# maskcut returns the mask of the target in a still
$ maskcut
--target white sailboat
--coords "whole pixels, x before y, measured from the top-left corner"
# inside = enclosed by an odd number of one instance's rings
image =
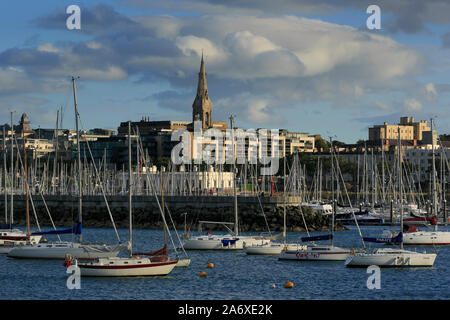
[[[129,195],[129,257],[115,257],[101,258],[94,261],[83,263],[79,263],[75,259],[75,263],[80,269],[81,276],[108,277],[146,276],[151,276],[166,275],[170,273],[177,264],[179,260],[170,260],[167,256],[157,257],[142,257],[133,255],[132,246],[132,186],[131,181],[132,177],[131,172],[131,137],[130,122],[128,122],[129,129],[128,133],[129,155],[129,181],[128,179]],[[71,265],[70,261],[69,263],[65,265]]]
[[[335,246],[333,241],[334,235],[334,212],[332,215],[332,223],[331,234],[319,236],[311,236],[307,230],[308,237],[301,238],[304,242],[312,242],[305,245],[299,245],[298,248],[292,249],[288,247],[282,250],[279,255],[279,260],[315,261],[344,261],[350,253],[350,249]],[[320,241],[323,240],[330,240],[330,245],[314,243],[316,241]]]
[[[6,254],[16,247],[30,245],[35,244],[39,242],[42,236],[31,236],[27,234],[21,230],[17,229],[0,229],[0,254]]]
[[[346,267],[365,267],[373,265],[376,265],[380,267],[432,267],[436,258],[436,254],[432,253],[423,253],[407,250],[395,248],[377,248],[371,253],[357,253],[349,255],[345,263]]]
[[[64,260],[67,255],[80,259],[93,259],[107,257],[117,256],[120,251],[127,249],[127,245],[120,244],[114,245],[110,245],[95,243],[82,243],[82,186],[81,177],[82,171],[80,153],[78,122],[78,115],[76,93],[75,78],[72,77],[74,100],[75,117],[76,121],[77,141],[78,173],[78,185],[79,191],[78,196],[79,200],[78,211],[78,222],[76,226],[68,229],[34,233],[31,235],[58,234],[76,234],[79,238],[79,242],[68,241],[40,243],[13,248],[8,253],[8,257],[20,259],[53,259]]]
[[[249,255],[279,255],[282,250],[299,250],[304,246],[294,243],[286,243],[286,180],[286,157],[284,157],[284,194],[283,192],[284,200],[283,228],[282,239],[283,237],[283,242],[276,242],[264,243],[248,246],[244,248],[245,253]],[[294,168],[296,164],[294,160],[292,167]],[[297,160],[297,158],[294,159]]]
[[[317,241],[330,239],[331,241],[330,245],[319,245],[315,243],[307,244],[296,250],[291,250],[287,249],[280,252],[279,260],[318,261],[336,261],[345,260],[350,251],[349,249],[338,247],[333,245],[334,227],[334,220],[336,204],[334,200],[334,167],[333,152],[332,155],[332,173],[331,173],[333,180],[332,184],[333,190],[333,206],[331,212],[332,216],[331,235],[310,237],[308,231],[308,237],[302,238],[302,241]]]
[[[418,231],[404,233],[403,236],[404,244],[407,245],[450,245],[450,231],[441,231],[436,228],[435,231],[422,230]]]
[[[333,146],[331,142],[331,155],[332,167],[331,171],[332,181],[333,207],[332,211],[331,234],[323,236],[316,236],[310,237],[308,231],[308,237],[302,238],[302,241],[312,241],[312,243],[307,244],[296,250],[291,250],[288,248],[281,251],[279,256],[279,260],[315,261],[341,261],[345,260],[350,252],[350,249],[334,246],[333,237],[334,239],[334,220],[336,209],[336,202],[334,199],[334,177],[335,173],[334,171]],[[320,245],[313,242],[314,241],[326,240],[328,239],[332,242],[328,245]],[[306,223],[304,220],[306,229]]]
[[[402,233],[403,229],[403,204],[402,181],[401,145],[400,136],[400,129],[398,129],[398,165],[400,209],[400,234],[398,235],[400,238],[400,248],[376,248],[370,253],[363,252],[361,253],[353,253],[348,256],[345,262],[346,267],[365,267],[373,265],[376,265],[380,267],[432,267],[436,257],[436,253],[420,253],[415,251],[405,250],[403,247]]]
[[[23,141],[25,160],[25,169],[26,201],[26,210],[27,232],[17,229],[13,229],[11,224],[9,224],[9,229],[7,223],[3,226],[4,228],[0,229],[0,253],[6,254],[16,247],[20,247],[28,245],[32,245],[38,243],[43,236],[37,235],[30,235],[29,213],[28,200],[28,181],[26,160],[25,141],[23,135]],[[4,165],[5,177],[4,182],[5,200],[6,198],[6,192],[7,188],[6,177],[6,145],[5,141],[6,137],[5,130],[3,127],[3,145],[5,153],[4,154]],[[13,174],[13,125],[11,128],[11,171]],[[11,199],[11,222],[13,215],[13,202]],[[5,223],[7,218],[7,206],[5,201]],[[11,198],[13,193],[13,184],[11,183]],[[12,177],[10,181],[13,181]],[[12,120],[12,113],[11,118]]]
[[[434,146],[434,139],[432,139],[432,212],[431,217],[421,216],[404,219],[404,223],[408,223],[409,228],[407,230],[403,230],[403,245],[450,245],[450,231],[446,231],[438,230],[438,224],[437,219],[438,213],[436,197],[436,174]],[[417,225],[426,225],[429,223],[433,226],[433,230],[418,230]],[[433,131],[433,126],[434,124],[433,119],[431,119],[431,131]],[[384,233],[387,235],[392,231],[388,231]]]
[[[403,239],[405,245],[450,245],[450,231],[442,231],[438,229],[437,221],[431,223],[435,226],[433,231],[427,231],[419,230],[411,232],[404,233]],[[438,213],[436,195],[436,173],[435,158],[434,139],[432,139],[432,210],[437,219]],[[434,123],[433,119],[430,119],[431,125],[431,132],[433,132],[433,127]]]
[[[231,234],[221,235],[213,235],[209,233],[207,235],[191,236],[184,242],[183,247],[187,250],[241,250],[248,246],[261,245],[269,244],[272,241],[262,236],[245,236],[239,235],[238,220],[237,193],[236,195],[236,175],[235,162],[234,139],[233,116],[230,116],[230,120],[232,136],[231,147],[233,151],[233,182],[234,204],[235,221],[234,224],[234,233],[229,230]],[[200,221],[199,229],[201,233],[201,224],[204,223],[220,224],[225,226],[234,223],[205,221]]]

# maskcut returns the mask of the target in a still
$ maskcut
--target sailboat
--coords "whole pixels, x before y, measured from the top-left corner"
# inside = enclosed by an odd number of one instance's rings
[[[162,175],[162,169],[160,172],[160,181],[161,203],[161,211],[164,224],[163,233],[164,231],[164,245],[163,249],[157,251],[152,253],[135,253],[135,255],[149,255],[153,256],[156,255],[160,255],[167,256],[167,243],[166,232],[167,228],[166,227],[165,210],[164,193],[164,189]],[[177,256],[177,263],[174,267],[188,267],[191,261],[184,250],[183,245],[182,248],[186,256],[185,258],[179,258],[177,250],[174,245],[175,252]],[[168,213],[173,225],[173,221],[169,211]],[[174,225],[175,232],[179,240],[178,234]],[[148,174],[147,177],[148,179]]]
[[[8,257],[23,259],[56,259],[63,260],[68,255],[80,259],[95,259],[101,257],[106,257],[117,256],[120,251],[127,249],[127,246],[119,243],[118,245],[110,245],[94,243],[82,243],[82,200],[81,167],[79,137],[80,133],[78,129],[78,116],[76,94],[75,78],[72,77],[73,90],[74,96],[74,103],[77,137],[78,175],[78,186],[79,190],[78,197],[79,201],[78,212],[78,223],[73,227],[68,229],[39,232],[34,233],[31,235],[39,236],[51,234],[71,234],[78,235],[79,242],[67,241],[40,243],[13,248],[8,253]]]
[[[25,175],[26,197],[26,210],[27,232],[17,229],[13,229],[11,224],[4,223],[0,230],[0,253],[6,254],[16,247],[37,244],[43,236],[37,235],[30,235],[29,211],[28,200],[28,181],[26,159],[25,139],[22,133],[23,144],[25,159]],[[6,146],[5,141],[6,137],[5,133],[5,129],[3,129],[3,145],[5,153],[4,158],[5,177],[4,181],[5,199],[6,197],[6,192],[7,188],[6,181]],[[11,171],[13,174],[13,129],[11,129],[12,134],[11,135]],[[7,216],[7,206],[5,201],[5,221]],[[12,221],[13,201],[11,201],[11,219]],[[11,182],[11,197],[13,193],[13,186]],[[12,177],[11,181],[13,181]]]
[[[402,178],[401,147],[400,131],[400,127],[398,130],[398,172],[400,208],[400,232],[395,241],[388,238],[386,242],[400,242],[400,248],[376,248],[370,253],[363,252],[357,253],[351,253],[347,258],[345,262],[345,266],[350,267],[365,267],[373,265],[376,265],[380,267],[432,267],[436,257],[436,253],[420,253],[415,251],[405,250],[403,247],[403,203]],[[374,239],[373,242],[384,242],[380,239]],[[365,238],[366,241],[371,239]]]
[[[332,180],[331,184],[333,189],[332,193],[333,195],[333,205],[331,227],[331,234],[315,236],[310,236],[307,230],[308,236],[301,238],[302,242],[312,242],[296,250],[291,250],[287,249],[280,251],[279,260],[315,261],[341,261],[345,260],[350,252],[350,249],[335,246],[333,241],[334,235],[334,218],[336,210],[336,202],[334,198],[334,178],[335,172],[334,172],[333,148],[332,142],[330,147],[331,154],[332,168],[331,172]],[[314,242],[323,240],[330,240],[330,245],[319,245]]]
[[[283,232],[282,234],[283,242],[272,242],[264,244],[258,244],[250,246],[246,246],[244,249],[245,253],[249,255],[279,255],[282,250],[296,250],[300,249],[299,244],[293,243],[289,243],[291,244],[286,243],[286,180],[286,157],[284,157],[284,194],[283,192],[284,200],[283,225]],[[295,161],[292,166],[294,168]]]
[[[437,206],[436,193],[436,175],[435,156],[435,152],[434,139],[432,139],[432,205],[432,209],[434,216],[430,223],[434,226],[434,231],[429,231],[417,230],[416,228],[412,228],[409,232],[404,233],[403,240],[405,245],[450,245],[450,231],[444,231],[438,230],[437,218],[438,214]],[[431,132],[433,132],[433,119],[429,119],[431,120]],[[424,220],[428,220],[425,217]]]
[[[162,169],[161,167],[160,176],[160,183],[161,205],[159,202],[156,192],[154,193],[156,202],[161,211],[163,223],[164,223],[164,247],[161,249],[154,252],[150,252],[134,253],[135,255],[156,256],[161,256],[166,257],[168,254],[167,249],[167,245],[166,231],[168,228],[165,217],[165,210],[166,208],[176,235],[181,245],[181,248],[185,256],[184,258],[180,258],[176,247],[171,236],[170,232],[167,233],[169,237],[172,242],[176,257],[175,260],[179,260],[175,267],[189,267],[191,260],[184,249],[180,238],[177,231],[170,212],[164,200],[164,188],[162,176]],[[142,144],[140,139],[138,137],[137,143],[137,153],[143,155],[144,155]],[[153,184],[153,180],[146,173],[145,177],[147,181],[148,186],[151,186],[152,190],[156,190],[156,188]],[[140,159],[138,155],[138,157],[144,164],[147,173],[147,168],[151,165],[148,162],[148,157],[141,157]],[[137,136],[139,136],[139,129],[137,126],[136,130]],[[185,221],[185,228],[186,226],[186,220]]]
[[[204,221],[199,221],[199,230],[201,233],[201,226],[203,223],[220,224],[226,227],[228,225],[234,225],[234,231],[232,231],[227,227],[230,233],[226,235],[214,235],[209,232],[205,235],[191,236],[184,242],[183,247],[187,250],[241,250],[248,246],[269,244],[271,240],[262,236],[245,236],[239,235],[238,218],[237,196],[236,189],[236,172],[235,163],[234,140],[234,130],[233,123],[234,117],[230,115],[231,133],[231,147],[233,154],[233,184],[234,206],[235,223],[224,222]]]
[[[177,264],[179,260],[170,260],[167,256],[167,245],[165,244],[164,248],[155,253],[151,253],[152,257],[144,257],[133,255],[132,244],[132,186],[131,181],[132,177],[131,172],[131,125],[128,121],[129,167],[129,177],[128,181],[129,193],[129,257],[113,257],[101,258],[91,262],[79,263],[75,258],[75,265],[79,267],[81,276],[108,277],[148,276],[168,275]],[[70,266],[72,262],[69,260],[66,266]]]

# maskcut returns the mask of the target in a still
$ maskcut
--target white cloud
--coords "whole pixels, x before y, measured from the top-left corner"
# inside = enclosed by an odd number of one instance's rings
[[[436,100],[438,96],[438,94],[434,84],[431,82],[425,85],[426,98],[430,101]]]
[[[0,92],[16,92],[20,86],[21,81],[31,75],[50,84],[74,73],[93,81],[118,81],[135,75],[143,81],[153,80],[168,82],[174,90],[194,89],[202,50],[205,56],[209,90],[214,104],[221,99],[229,98],[241,106],[241,113],[250,121],[256,123],[281,120],[280,116],[274,114],[273,106],[296,107],[305,102],[330,102],[343,108],[370,105],[362,100],[369,95],[386,94],[410,89],[415,84],[411,79],[425,69],[423,56],[411,49],[385,36],[378,35],[353,28],[323,21],[292,16],[270,16],[213,14],[200,16],[152,16],[122,19],[123,23],[116,23],[111,29],[103,28],[100,20],[91,31],[100,30],[101,34],[95,34],[87,41],[66,43],[56,48],[54,44],[47,43],[34,49],[12,49],[0,54],[0,66],[18,66],[26,74],[22,78],[15,74],[9,81],[7,75],[0,79],[5,85]],[[405,100],[404,107],[410,109],[422,109],[420,101]],[[388,110],[389,106],[376,102],[377,109]],[[427,86],[428,95],[436,93],[435,87]],[[240,100],[245,93],[248,97],[244,102]],[[120,14],[110,11],[112,17]]]
[[[414,98],[408,98],[410,99],[405,99],[403,105],[405,111],[410,112],[417,112],[422,110],[422,103]]]
[[[248,101],[248,105],[246,110],[246,114],[247,120],[256,124],[272,124],[276,122],[276,117],[275,119],[271,111],[271,107],[268,100],[263,99],[256,99]]]
[[[102,44],[96,41],[90,41],[86,43],[86,47],[88,47],[88,48],[96,50],[101,48],[102,46]]]
[[[45,43],[43,44],[38,46],[37,49],[38,51],[45,52],[51,52],[55,53],[60,51],[58,49],[54,47],[52,43]]]
[[[242,31],[235,32],[228,34],[224,40],[228,48],[233,54],[246,56],[249,57],[253,57],[264,52],[272,51],[282,49],[266,38],[262,36],[255,35],[251,32],[246,30]]]
[[[218,48],[217,48],[213,42],[205,38],[202,38],[191,35],[185,36],[176,37],[175,41],[175,45],[182,51],[185,56],[192,56],[193,52],[199,58],[203,53],[209,57],[213,61],[222,58],[225,54]]]
[[[80,77],[85,78],[90,80],[103,81],[115,81],[124,79],[128,76],[126,72],[122,69],[118,67],[114,66],[111,66],[103,70],[101,69],[83,69],[79,70],[78,75],[79,73]]]
[[[378,101],[376,101],[375,106],[379,109],[385,111],[392,111],[392,107],[386,104],[382,103]]]

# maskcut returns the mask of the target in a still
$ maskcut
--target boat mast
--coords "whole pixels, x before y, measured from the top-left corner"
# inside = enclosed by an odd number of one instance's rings
[[[7,155],[6,148],[6,135],[5,126],[3,126],[3,157],[4,175],[3,173],[4,181],[4,199],[5,219],[5,224],[9,223],[8,222],[8,218],[7,193],[7,164],[6,159]]]
[[[27,158],[25,142],[24,128],[22,128],[22,138],[24,157],[24,163],[25,179],[26,199],[26,219],[27,231],[27,235],[30,235],[30,228],[29,209],[29,203],[28,196],[29,192],[28,187],[28,177]]]
[[[403,203],[402,182],[402,173],[401,152],[401,146],[400,131],[400,127],[398,127],[398,173],[399,179],[398,177],[399,183],[399,189],[400,209],[400,232],[403,233]],[[403,239],[400,243],[400,248],[403,249]]]
[[[82,221],[82,191],[81,178],[82,170],[81,166],[80,145],[80,138],[79,136],[80,134],[78,126],[78,113],[77,106],[76,91],[75,78],[72,76],[73,91],[74,99],[75,122],[76,126],[76,137],[77,151],[78,173],[78,187],[79,191],[78,198],[79,198],[78,211],[79,214],[78,221],[81,225]],[[82,241],[82,235],[80,232],[79,239],[80,244]]]
[[[234,118],[232,114],[229,118],[230,119],[231,135],[231,145],[233,157],[233,164],[232,168],[233,172],[233,187],[234,203],[235,223],[234,230],[235,236],[238,236],[238,208],[237,203],[236,182],[236,172],[235,159],[234,138],[234,125],[233,127]]]
[[[13,218],[13,209],[14,189],[14,153],[13,146],[14,136],[13,117],[13,111],[11,111],[11,190],[10,219],[10,229],[12,229],[12,224],[14,223]]]
[[[162,171],[162,167],[161,165],[160,172],[160,181],[161,199],[162,211],[163,221],[165,221],[165,213],[164,194],[163,186]],[[166,226],[164,223],[163,230],[164,238],[164,242],[165,248],[167,245],[166,230]]]
[[[56,184],[57,163],[58,147],[58,132],[59,114],[59,110],[57,110],[56,127],[54,135],[55,145],[55,153],[53,169],[53,194],[55,194]],[[58,179],[58,184],[60,184],[61,180],[62,179]]]
[[[131,162],[131,123],[132,122],[128,121],[128,155],[129,153],[128,162],[128,181],[129,195],[128,199],[129,209],[129,242],[130,240],[129,252],[130,258],[132,255],[132,185],[131,181],[132,177],[131,170],[132,169]]]
[[[384,205],[386,200],[385,189],[385,179],[384,156],[384,143],[385,145],[384,138],[382,140],[381,150],[382,156],[381,154],[382,160],[382,182],[381,186],[382,190],[381,189],[382,195],[382,201],[381,208],[383,216],[384,214]]]
[[[432,118],[430,119],[431,125],[432,146],[432,210],[437,219],[438,215],[437,204],[436,197],[436,170],[435,163],[434,136],[433,132],[434,124],[434,122]],[[434,227],[434,230],[437,231],[437,222]]]
[[[371,149],[371,174],[372,192],[372,210],[375,210],[376,188],[375,169],[374,161],[373,146]]]
[[[334,227],[334,223],[335,207],[336,209],[335,202],[335,198],[334,179],[334,167],[333,148],[332,137],[330,137],[330,144],[331,164],[331,177],[332,197],[332,218],[331,237],[331,246],[333,246]]]
[[[283,241],[285,245],[286,243],[286,151],[284,147],[283,150],[284,155],[283,170],[284,175],[283,179],[283,183],[284,192],[283,194],[284,202],[283,211],[284,209],[283,216]]]

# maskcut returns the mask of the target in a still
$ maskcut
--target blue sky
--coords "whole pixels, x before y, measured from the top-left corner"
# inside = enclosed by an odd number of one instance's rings
[[[0,123],[9,123],[9,112],[13,109],[16,123],[24,111],[29,115],[32,127],[54,128],[57,108],[62,107],[64,111],[64,128],[74,128],[73,103],[70,80],[71,75],[79,75],[77,95],[83,128],[103,128],[116,129],[123,120],[139,120],[144,116],[157,120],[191,120],[201,53],[205,54],[209,93],[213,104],[213,121],[226,121],[229,114],[236,114],[236,125],[246,128],[280,128],[329,136],[350,143],[367,138],[367,127],[386,121],[395,124],[401,116],[413,116],[418,120],[428,120],[435,116],[438,133],[450,133],[450,4],[445,1],[409,1],[405,0],[368,2],[353,0],[334,1],[328,0],[244,1],[174,0],[56,1],[17,1],[0,3]],[[81,30],[67,30],[65,8],[73,3],[81,7]],[[381,30],[366,29],[367,6],[377,3],[381,9]]]

